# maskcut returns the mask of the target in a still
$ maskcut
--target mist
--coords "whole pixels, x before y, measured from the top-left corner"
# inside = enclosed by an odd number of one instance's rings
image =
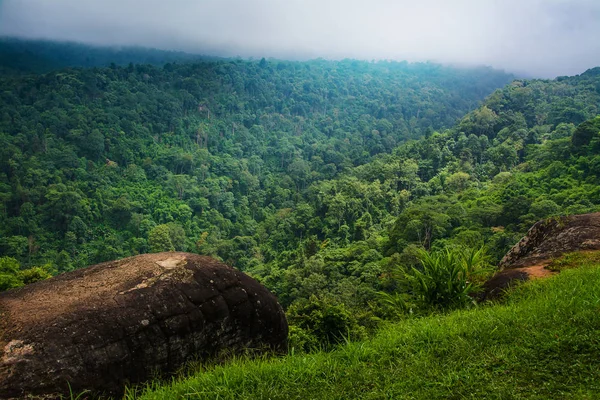
[[[417,3],[413,0],[239,0],[100,0],[2,0],[0,4],[0,35],[28,38],[74,41],[98,45],[135,45],[221,56],[261,57],[291,59],[307,59],[320,57],[329,59],[352,58],[371,60],[385,59],[436,62],[466,65],[486,65],[536,77],[551,77],[577,74],[600,64],[600,0],[421,0]]]

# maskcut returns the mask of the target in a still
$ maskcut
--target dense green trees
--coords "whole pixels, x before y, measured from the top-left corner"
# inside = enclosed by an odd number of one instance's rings
[[[306,63],[270,61],[259,63],[235,60],[192,64],[167,64],[161,68],[145,65],[88,69],[67,69],[42,75],[6,75],[1,79],[0,136],[0,196],[2,203],[0,253],[17,258],[24,265],[55,263],[60,252],[66,251],[75,267],[140,252],[174,249],[198,250],[216,255],[241,267],[274,259],[283,249],[292,249],[319,227],[326,236],[342,235],[346,242],[362,237],[373,222],[365,216],[355,228],[355,224],[365,211],[379,218],[384,203],[394,195],[394,180],[402,179],[402,185],[410,188],[416,164],[398,179],[392,170],[385,172],[390,183],[372,183],[377,199],[357,198],[362,188],[350,180],[323,187],[324,196],[311,189],[317,182],[338,177],[340,172],[370,160],[376,154],[390,151],[401,141],[450,124],[489,91],[507,81],[508,75],[488,69],[462,70],[426,64],[311,61]],[[437,92],[435,103],[426,93]],[[14,49],[18,42],[2,43]],[[396,197],[391,207],[399,207]],[[288,209],[291,219],[283,218]],[[196,245],[204,234],[202,246]],[[252,254],[241,254],[251,248]]]
[[[67,67],[105,67],[113,65],[120,65],[127,66],[132,63],[136,64],[141,63],[146,64],[163,65],[168,62],[179,62],[205,60],[219,58],[194,55],[181,52],[134,47],[98,47],[72,42],[58,42],[43,40],[28,40],[6,37],[0,37],[0,72],[5,71],[13,74],[32,73],[42,73]],[[91,74],[86,81],[89,90],[93,92],[94,78]]]
[[[399,316],[390,307],[414,297],[416,292],[394,278],[397,269],[422,271],[419,255],[422,249],[433,250],[488,247],[491,262],[497,261],[534,221],[558,214],[596,211],[599,207],[599,151],[600,77],[596,70],[555,80],[515,81],[490,95],[479,109],[475,104],[510,77],[489,69],[461,70],[430,64],[310,61],[303,62],[225,60],[192,64],[140,65],[87,69],[65,69],[43,75],[9,74],[0,79],[0,255],[16,260],[3,273],[4,289],[43,277],[34,267],[49,264],[41,270],[54,273],[143,252],[178,250],[212,255],[256,277],[276,293],[283,305],[295,314],[297,340],[307,347],[317,342],[333,343],[339,335],[319,328],[333,322],[337,333],[348,329],[362,335],[381,319]]]
[[[302,303],[312,294],[329,305],[339,301],[352,310],[351,315],[365,328],[371,321],[396,315],[389,307],[399,310],[424,309],[452,306],[471,301],[467,294],[472,288],[461,271],[463,248],[488,247],[491,264],[496,263],[535,221],[557,215],[600,211],[597,159],[600,130],[594,128],[600,108],[600,94],[590,82],[595,73],[589,71],[581,76],[553,81],[536,81],[513,84],[493,94],[486,103],[484,113],[496,115],[493,127],[480,128],[478,118],[469,114],[453,129],[399,146],[391,155],[379,155],[371,162],[345,171],[340,177],[315,183],[308,188],[306,198],[313,211],[292,226],[310,226],[301,235],[290,230],[278,243],[293,243],[295,251],[280,245],[281,252],[265,264],[248,268],[279,295],[284,305]],[[588,120],[578,125],[568,122],[548,123],[553,103],[562,99],[554,93],[562,93],[585,100]],[[451,276],[459,277],[450,294],[438,289],[432,282],[452,282]],[[526,95],[518,90],[518,103],[514,104],[515,87],[536,87]],[[295,340],[308,344],[305,330],[296,332]],[[576,132],[588,132],[589,140],[578,144]],[[294,206],[285,214],[292,222],[298,211]],[[522,111],[529,109],[537,117],[528,122]],[[405,271],[402,280],[397,279],[398,271]],[[420,260],[429,260],[427,268]],[[430,249],[432,254],[423,253],[423,249]]]

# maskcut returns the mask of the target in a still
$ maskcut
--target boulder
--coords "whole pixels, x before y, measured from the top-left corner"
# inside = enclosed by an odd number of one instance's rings
[[[231,352],[249,349],[280,351],[286,348],[288,328],[284,312],[273,295],[255,280],[244,274],[211,258],[192,254],[171,252],[141,255],[85,268],[0,294],[0,398],[23,397],[27,395],[55,396],[69,393],[69,384],[75,394],[87,389],[96,394],[120,395],[125,385],[139,383],[161,374],[174,372],[191,360],[203,360],[223,351]]]
[[[542,220],[533,225],[527,233],[503,258],[499,264],[499,272],[485,284],[482,299],[493,299],[499,297],[505,289],[518,281],[524,281],[553,274],[546,267],[554,259],[566,253],[578,251],[600,250],[600,213],[592,213],[559,217]]]

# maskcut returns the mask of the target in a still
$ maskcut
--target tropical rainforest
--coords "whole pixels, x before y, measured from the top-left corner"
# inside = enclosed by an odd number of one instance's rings
[[[385,320],[468,305],[471,286],[515,244],[535,221],[558,215],[600,211],[600,68],[553,80],[523,79],[489,68],[463,68],[425,63],[312,60],[304,62],[272,60],[204,59],[137,48],[126,54],[91,48],[83,53],[80,45],[0,41],[0,273],[1,291],[92,264],[147,252],[188,251],[211,255],[255,277],[276,294],[287,313],[291,328],[290,342],[300,351],[326,347],[348,338],[364,338]],[[448,296],[431,296],[423,286],[422,270],[414,266],[441,263],[445,257],[468,266],[474,275]]]

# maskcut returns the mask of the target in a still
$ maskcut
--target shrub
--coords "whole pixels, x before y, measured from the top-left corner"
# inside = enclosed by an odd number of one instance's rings
[[[475,249],[457,248],[447,248],[443,250],[428,252],[422,249],[418,251],[417,256],[421,266],[400,270],[401,278],[417,303],[426,308],[441,309],[449,309],[467,306],[474,302],[472,295],[479,290],[485,278],[491,271],[484,248]]]
[[[290,324],[290,332],[297,336],[297,342],[303,343],[304,350],[309,350],[317,344],[325,348],[335,344],[344,342],[346,338],[357,339],[361,339],[366,335],[364,327],[359,325],[356,316],[344,304],[328,299],[320,299],[313,295],[307,300],[302,300],[295,303],[290,306],[287,312],[287,317]]]
[[[288,346],[291,352],[308,352],[315,351],[319,349],[319,344],[317,339],[314,335],[299,327],[294,325],[290,325],[289,329],[288,342]]]
[[[15,259],[11,257],[0,257],[0,292],[11,289],[20,287],[27,284],[47,279],[51,277],[51,265],[48,264],[41,267],[34,267],[27,269],[21,270],[19,262]]]
[[[23,282],[18,276],[20,268],[19,262],[15,259],[11,257],[0,257],[0,291],[4,291],[10,289],[18,287],[23,286]]]
[[[25,285],[36,282],[44,280],[52,277],[52,275],[49,271],[51,266],[47,265],[43,267],[34,267],[20,271],[18,275],[20,279]]]

